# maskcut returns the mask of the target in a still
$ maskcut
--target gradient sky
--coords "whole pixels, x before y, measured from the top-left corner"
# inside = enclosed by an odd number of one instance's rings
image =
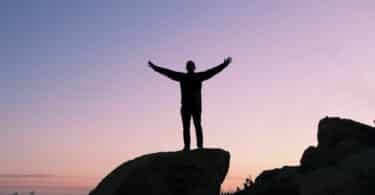
[[[354,119],[369,124],[374,120],[375,80],[375,2],[371,0],[336,0],[314,1],[294,0],[198,1],[96,1],[5,0],[0,2],[0,175],[0,187],[9,189],[19,183],[23,174],[47,175],[51,177],[67,178],[76,177],[75,185],[91,187],[120,163],[146,153],[178,150],[183,147],[182,133],[179,112],[180,100],[178,84],[155,73],[147,67],[147,60],[152,60],[157,64],[183,72],[185,62],[190,59],[196,62],[198,71],[220,64],[226,56],[233,56],[233,63],[219,75],[203,84],[203,127],[206,147],[221,147],[231,152],[231,167],[224,188],[229,189],[241,184],[246,176],[254,177],[265,169],[298,164],[304,148],[316,144],[317,122],[327,115]]]

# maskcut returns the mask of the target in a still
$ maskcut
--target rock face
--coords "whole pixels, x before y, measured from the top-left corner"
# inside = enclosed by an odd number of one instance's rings
[[[304,152],[300,161],[300,166],[290,167],[265,171],[257,177],[254,184],[249,188],[237,193],[239,195],[271,195],[278,194],[301,195],[331,195],[335,194],[344,195],[375,195],[375,128],[361,123],[346,119],[326,117],[320,121],[318,127],[318,146],[309,146]]]
[[[336,166],[330,166],[317,169],[306,174],[301,179],[300,192],[304,195],[313,195],[317,194],[328,195],[332,194],[349,195],[370,195],[375,194],[375,149],[367,149],[369,150],[364,150],[356,154],[350,155],[347,158],[340,160]]]
[[[96,188],[89,195],[218,195],[220,191],[220,187],[226,175],[229,168],[230,154],[224,150],[218,149],[203,149],[186,152],[165,152],[146,155],[124,163],[114,170],[100,182]]]
[[[299,194],[297,177],[296,177],[298,173],[298,167],[284,167],[280,169],[267,170],[262,173],[256,178],[255,183],[253,190],[253,194],[264,195],[286,194],[291,195],[297,195]]]
[[[356,194],[366,195],[375,194],[375,128],[348,119],[332,118],[324,118],[319,122],[318,137],[318,147],[311,146],[305,150],[301,160],[301,169],[304,173],[300,178],[300,192],[304,195],[313,195],[317,194],[326,195],[334,194],[347,195],[358,195]]]
[[[339,161],[344,159],[348,156],[370,148],[375,148],[375,128],[347,119],[333,118],[327,118],[321,120],[319,124],[318,133],[318,147],[311,146],[306,149],[302,157],[301,162],[301,166],[305,169],[310,170],[318,168],[323,168],[329,166],[335,166]]]
[[[356,142],[367,147],[375,147],[375,141],[374,143],[375,136],[375,132],[374,128],[367,125],[356,122],[352,120],[345,119],[341,119],[336,117],[326,117],[319,122],[318,133],[318,147],[323,148],[331,148],[336,146],[343,142]]]

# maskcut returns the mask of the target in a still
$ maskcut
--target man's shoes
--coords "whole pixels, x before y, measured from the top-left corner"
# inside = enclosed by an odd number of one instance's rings
[[[182,151],[187,152],[191,151],[190,150],[190,148],[188,147],[184,147]]]

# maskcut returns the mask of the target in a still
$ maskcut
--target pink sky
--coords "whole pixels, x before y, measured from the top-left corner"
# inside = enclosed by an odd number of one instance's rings
[[[166,3],[153,7],[144,2],[136,5],[110,4],[103,10],[91,7],[82,14],[80,9],[72,9],[64,24],[56,34],[44,29],[31,38],[38,43],[25,41],[33,49],[28,50],[22,47],[29,65],[17,61],[18,47],[2,61],[7,72],[2,81],[5,96],[0,99],[0,105],[5,108],[0,114],[0,155],[0,174],[50,174],[62,177],[75,177],[77,186],[93,186],[110,171],[123,162],[147,153],[181,150],[183,143],[179,112],[179,85],[152,72],[146,64],[149,59],[160,65],[183,72],[185,60],[192,59],[196,62],[198,70],[204,70],[221,63],[226,56],[233,56],[233,63],[218,76],[204,84],[203,97],[203,126],[206,147],[222,148],[231,152],[231,166],[224,188],[233,189],[250,175],[254,178],[263,170],[289,165],[297,165],[305,148],[316,143],[317,121],[326,116],[337,116],[354,119],[369,124],[375,119],[373,112],[375,95],[375,57],[373,53],[375,45],[375,3],[371,1],[346,1],[330,0],[323,3],[289,0],[282,3],[278,1],[242,1],[238,3],[219,1],[216,8],[207,3]],[[75,17],[80,18],[86,26],[75,23]],[[1,178],[0,186],[7,184],[8,180]],[[129,11],[121,11],[121,6]],[[42,21],[48,24],[54,21]]]

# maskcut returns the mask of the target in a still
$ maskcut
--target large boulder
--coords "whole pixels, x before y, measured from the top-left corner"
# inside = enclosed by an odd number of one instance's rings
[[[114,170],[100,182],[90,195],[180,195],[218,195],[220,192],[220,187],[226,175],[229,168],[230,156],[229,152],[219,149],[203,149],[187,152],[180,151],[178,152],[165,152],[146,155],[124,163]]]
[[[253,194],[260,195],[269,195],[282,194],[295,195],[299,195],[298,179],[299,175],[299,167],[286,166],[279,169],[268,170],[264,171],[257,177],[253,186],[252,185],[252,190]]]
[[[359,143],[365,146],[370,147],[375,147],[375,131],[373,127],[351,120],[347,119],[343,119],[336,117],[327,117],[322,119],[319,123],[318,130],[318,147],[325,148],[331,148],[343,141],[348,140],[354,140]]]
[[[354,155],[351,155],[344,159],[338,162],[337,166],[333,166],[317,169],[308,173],[300,178],[300,190],[302,195],[329,195],[333,194],[348,195],[371,195],[375,194],[375,149],[368,149]]]
[[[300,195],[331,195],[335,194],[344,195],[375,195],[375,128],[352,120],[333,117],[326,117],[319,122],[318,131],[318,146],[309,146],[304,152],[300,162],[300,166],[288,167],[264,171],[255,179],[255,183],[249,188],[235,194],[237,195],[273,195],[277,194]]]
[[[318,145],[309,147],[305,150],[301,160],[301,171],[303,174],[299,179],[300,191],[302,195],[316,195],[314,194],[325,195],[337,194],[344,195],[358,195],[356,194],[366,195],[375,194],[375,128],[352,120],[337,118],[327,118],[322,119],[319,123],[318,134]]]
[[[368,149],[361,143],[354,139],[346,139],[348,140],[343,140],[334,146],[329,148],[310,146],[305,150],[300,161],[302,169],[305,171],[313,170],[318,168],[322,168],[330,166],[334,166],[341,160],[353,154],[359,153],[362,150]]]
[[[318,168],[322,168],[330,166],[334,166],[341,160],[351,155],[359,153],[361,151],[375,146],[375,129],[367,125],[357,122],[351,120],[334,117],[330,118],[326,117],[319,122],[318,133],[318,147],[310,146],[305,150],[300,162],[303,169],[306,170],[313,170]]]

